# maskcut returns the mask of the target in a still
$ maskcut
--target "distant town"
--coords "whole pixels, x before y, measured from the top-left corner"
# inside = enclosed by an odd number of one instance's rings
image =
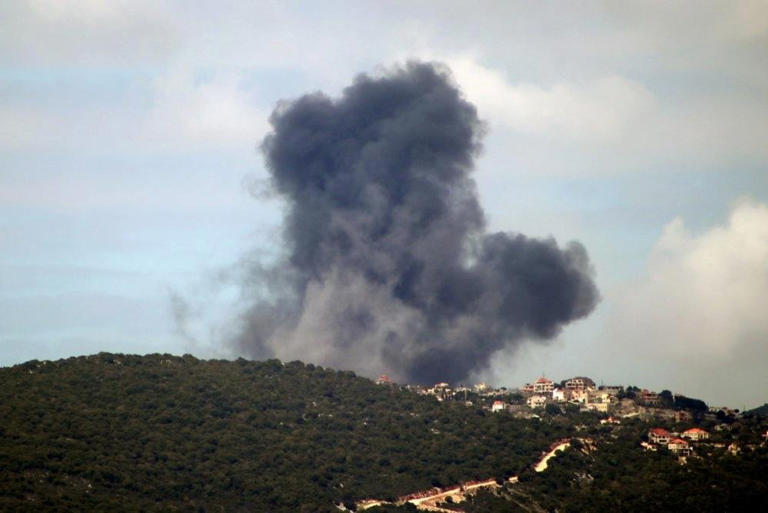
[[[589,377],[579,376],[557,382],[543,376],[517,389],[495,388],[483,383],[467,386],[452,387],[449,383],[441,382],[432,386],[403,385],[408,389],[423,395],[432,395],[439,401],[462,401],[468,406],[479,406],[493,413],[503,413],[519,418],[532,419],[541,418],[542,414],[559,414],[593,412],[600,415],[600,425],[613,426],[620,425],[623,420],[635,418],[642,421],[676,428],[655,427],[650,429],[645,437],[638,441],[645,450],[656,451],[662,447],[682,460],[694,453],[695,447],[725,449],[735,455],[743,449],[730,433],[739,417],[739,410],[721,406],[709,406],[703,401],[665,390],[658,392],[633,386],[613,385],[598,385]],[[379,385],[395,385],[387,375],[381,375],[377,381]],[[762,434],[763,444],[768,443],[768,431]],[[714,431],[715,435],[704,429],[699,425],[705,425]]]
[[[534,418],[540,409],[561,410],[592,411],[624,418],[639,417],[644,420],[659,418],[677,421],[691,420],[691,412],[705,412],[714,416],[733,416],[738,414],[738,410],[725,407],[708,407],[705,402],[665,390],[659,393],[633,386],[613,385],[598,385],[589,377],[579,376],[558,382],[542,377],[517,389],[510,389],[506,387],[495,388],[483,383],[467,386],[453,386],[444,382],[430,386],[416,385],[403,385],[408,389],[423,395],[432,395],[439,401],[465,401],[469,407],[477,401],[493,412],[507,412],[523,418]],[[381,375],[376,382],[381,385],[395,385],[387,375]]]

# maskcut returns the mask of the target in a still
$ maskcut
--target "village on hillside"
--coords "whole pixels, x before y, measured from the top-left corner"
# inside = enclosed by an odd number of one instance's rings
[[[613,385],[598,385],[589,377],[579,376],[558,382],[542,377],[517,389],[494,388],[484,383],[475,384],[471,386],[452,386],[444,381],[431,386],[415,385],[403,385],[408,389],[423,395],[432,395],[439,401],[465,401],[469,407],[477,402],[492,412],[507,412],[522,418],[534,418],[542,411],[590,411],[622,418],[638,417],[643,420],[660,419],[676,422],[690,421],[694,414],[709,415],[712,419],[738,416],[738,410],[722,407],[708,407],[704,402],[665,390],[659,393],[633,386]],[[387,375],[382,375],[376,382],[381,385],[395,385]]]
[[[736,456],[744,449],[732,432],[738,428],[739,410],[722,407],[708,407],[703,401],[665,390],[659,393],[633,386],[613,385],[598,385],[589,377],[579,376],[557,382],[542,376],[518,389],[495,388],[483,383],[467,386],[453,386],[443,381],[432,386],[410,385],[404,386],[420,394],[433,396],[439,401],[462,401],[468,406],[477,405],[493,413],[508,414],[517,418],[540,419],[542,414],[559,414],[593,412],[599,416],[601,425],[612,426],[620,425],[622,420],[633,419],[656,424],[639,443],[645,450],[654,451],[663,448],[683,461],[698,449],[725,449]],[[376,382],[381,385],[394,385],[389,377],[383,374]],[[768,441],[768,430],[762,436],[763,445]],[[701,426],[706,426],[711,432]]]
[[[768,444],[768,425],[762,422],[759,433],[749,423],[748,415],[726,407],[708,407],[703,401],[665,390],[656,392],[634,386],[598,385],[589,377],[579,376],[557,382],[543,376],[518,388],[495,388],[483,383],[466,386],[456,386],[443,382],[430,386],[416,385],[401,385],[406,389],[432,397],[441,402],[455,402],[480,409],[492,415],[547,422],[572,422],[575,436],[556,440],[530,468],[535,474],[546,471],[548,461],[559,452],[575,446],[585,454],[597,450],[597,440],[603,437],[614,438],[625,429],[630,429],[636,438],[637,450],[669,455],[685,466],[690,458],[716,458],[724,454],[738,456],[751,453]],[[355,504],[358,511],[386,504],[413,504],[418,510],[451,512],[462,511],[455,506],[480,489],[493,489],[506,485],[497,479],[473,481],[413,492],[388,502],[380,499],[364,499]],[[397,386],[388,376],[382,375],[376,382],[383,386]],[[506,479],[507,485],[518,483],[518,475]]]

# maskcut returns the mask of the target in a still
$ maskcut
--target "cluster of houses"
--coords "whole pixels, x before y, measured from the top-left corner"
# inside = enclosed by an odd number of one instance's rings
[[[610,409],[617,410],[621,406],[619,396],[625,389],[621,386],[597,386],[592,379],[582,376],[574,377],[558,384],[543,376],[532,383],[528,383],[517,391],[522,395],[527,406],[532,409],[544,408],[548,403],[578,405],[582,410],[608,413]],[[413,385],[406,385],[406,387],[424,395],[434,396],[438,401],[467,398],[471,395],[485,397],[496,397],[510,393],[505,387],[495,389],[484,383],[467,386],[452,387],[449,383],[441,382],[431,386]],[[643,390],[636,394],[636,399],[630,402],[651,406],[658,404],[658,396],[654,392]],[[519,413],[520,404],[513,404],[500,400],[494,400],[490,407],[492,412],[508,411]],[[387,375],[383,375],[376,381],[379,385],[393,384]]]
[[[579,376],[557,383],[543,376],[519,389],[519,391],[525,399],[525,404],[532,409],[542,408],[549,404],[571,404],[579,406],[582,411],[593,411],[605,414],[609,413],[623,417],[663,418],[671,421],[682,422],[691,420],[690,413],[684,410],[663,409],[661,398],[657,393],[644,389],[633,389],[629,398],[623,386],[597,385],[590,377]],[[498,402],[491,406],[492,411],[513,411],[515,406]]]
[[[545,377],[539,377],[535,382],[526,384],[521,390],[522,394],[526,397],[526,404],[532,408],[541,408],[550,403],[568,403],[580,405],[582,409],[607,413],[610,405],[618,403],[618,395],[624,388],[619,386],[603,386],[597,387],[594,381],[587,377],[576,377],[569,379],[558,385],[553,381]]]
[[[649,430],[647,436],[649,442],[641,442],[641,446],[650,451],[655,451],[661,446],[665,446],[671,453],[680,457],[685,457],[693,454],[693,450],[697,443],[700,444],[709,440],[710,435],[706,430],[696,427],[688,429],[682,432],[671,432],[663,428],[656,427]],[[742,447],[734,441],[730,443],[724,442],[707,442],[708,446],[725,449],[733,455],[737,455],[742,452]],[[768,430],[762,435],[764,445],[768,440]],[[754,449],[754,445],[748,444],[748,448]]]
[[[654,419],[671,422],[690,422],[693,418],[691,412],[685,409],[671,408],[664,404],[660,395],[650,390],[633,387],[626,389],[622,386],[597,385],[591,378],[583,376],[578,376],[558,383],[543,376],[518,389],[494,388],[485,383],[479,383],[468,386],[461,385],[453,386],[446,382],[437,383],[431,386],[417,385],[401,385],[419,394],[434,396],[438,401],[451,400],[464,400],[469,407],[477,396],[494,412],[506,411],[524,417],[538,416],[530,410],[542,409],[548,404],[566,405],[570,404],[579,406],[582,411],[593,411],[623,418],[638,417],[645,420]],[[705,417],[713,420],[723,417],[734,419],[738,415],[738,411],[723,407],[710,407]],[[375,382],[381,385],[397,385],[386,375],[381,375]],[[728,424],[719,424],[715,429],[727,428]]]
[[[508,412],[519,418],[540,418],[535,412],[549,404],[562,405],[577,405],[583,411],[593,411],[606,414],[599,422],[604,425],[621,424],[621,419],[636,417],[646,421],[657,421],[669,423],[690,423],[693,419],[692,412],[682,408],[669,408],[669,400],[649,390],[632,387],[596,385],[592,379],[582,376],[576,377],[557,383],[543,376],[518,389],[494,388],[484,383],[467,386],[452,387],[449,383],[442,382],[431,386],[404,385],[409,389],[421,394],[434,396],[438,401],[451,400],[463,401],[470,407],[476,399],[492,412]],[[662,446],[676,456],[684,458],[692,454],[696,444],[725,449],[736,455],[742,450],[737,443],[721,442],[723,435],[718,434],[715,442],[709,442],[710,434],[704,429],[694,427],[678,433],[657,427],[648,432],[646,441],[640,443],[646,450],[655,451]],[[715,423],[713,429],[718,432],[731,430],[739,414],[738,410],[711,406],[702,418]],[[376,381],[382,385],[395,385],[385,374]],[[768,431],[759,433],[762,445],[768,445]]]
[[[482,397],[489,397],[507,394],[508,390],[504,387],[498,388],[494,388],[484,383],[480,383],[469,386],[460,386],[452,387],[449,383],[441,382],[431,386],[415,385],[405,385],[408,389],[416,392],[422,395],[430,395],[435,397],[438,401],[442,401],[450,399],[464,399],[469,405],[473,404],[468,399],[471,395],[478,395]],[[391,380],[385,375],[382,375],[377,381],[378,384],[391,384]]]
[[[641,445],[647,450],[655,451],[660,446],[664,446],[672,453],[678,456],[688,456],[694,451],[690,442],[699,442],[709,439],[709,433],[705,430],[696,427],[685,430],[681,433],[671,432],[663,428],[656,427],[650,429],[648,433],[648,442],[641,442]]]

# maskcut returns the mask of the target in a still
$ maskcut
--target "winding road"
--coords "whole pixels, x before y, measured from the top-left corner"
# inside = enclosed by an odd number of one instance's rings
[[[403,501],[413,504],[419,509],[427,511],[432,511],[452,513],[459,513],[455,510],[449,510],[436,505],[449,497],[454,497],[462,501],[467,493],[483,488],[494,487],[500,486],[494,478],[479,482],[473,482],[470,484],[460,485],[428,495]],[[547,469],[547,462],[559,452],[564,450],[570,446],[570,440],[563,439],[556,442],[551,447],[536,463],[533,467],[536,472],[541,472]],[[375,499],[366,499],[357,503],[357,510],[362,511],[377,506],[385,504],[389,504],[389,502]],[[509,483],[514,483],[518,482],[518,476],[513,476],[508,479]]]
[[[551,458],[555,456],[557,452],[562,451],[566,448],[570,446],[570,441],[562,441],[555,446],[547,453],[540,459],[534,467],[535,472],[541,472],[547,469],[547,463]]]

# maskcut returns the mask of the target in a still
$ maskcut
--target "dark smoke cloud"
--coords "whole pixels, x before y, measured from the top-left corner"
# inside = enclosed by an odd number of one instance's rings
[[[370,376],[384,371],[406,382],[459,381],[487,367],[494,352],[519,344],[522,339],[547,339],[557,335],[563,325],[591,313],[598,297],[586,251],[577,241],[560,250],[554,240],[536,240],[517,234],[484,234],[484,218],[470,174],[483,131],[474,106],[464,100],[443,65],[410,63],[379,78],[362,75],[335,100],[317,92],[279,105],[271,116],[272,131],[262,144],[274,191],[288,204],[284,228],[285,258],[268,272],[256,272],[261,293],[245,316],[239,349],[252,356],[303,360],[341,368],[352,368]]]

